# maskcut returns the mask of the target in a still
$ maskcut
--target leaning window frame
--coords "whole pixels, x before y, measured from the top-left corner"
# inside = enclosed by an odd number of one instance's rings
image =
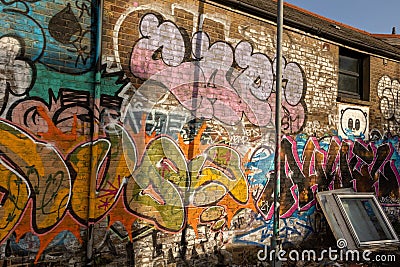
[[[316,196],[318,204],[318,209],[321,209],[329,225],[336,240],[346,240],[346,249],[365,249],[365,246],[360,246],[354,237],[344,215],[336,198],[335,195],[354,197],[358,195],[363,196],[368,195],[368,197],[374,198],[374,203],[378,203],[379,214],[388,222],[387,227],[391,229],[390,232],[393,233],[395,238],[386,242],[381,241],[370,243],[367,248],[370,250],[376,250],[386,249],[390,250],[397,249],[400,245],[399,237],[394,230],[380,204],[376,197],[373,193],[364,193],[356,192],[351,188],[342,188],[338,189],[318,192]]]
[[[346,222],[348,228],[349,228],[355,242],[358,247],[376,246],[377,245],[379,246],[383,244],[386,245],[397,244],[399,243],[399,239],[390,222],[385,214],[385,213],[377,199],[373,193],[354,193],[350,194],[340,193],[334,193],[333,195]],[[384,224],[389,233],[393,238],[391,239],[383,239],[372,241],[361,241],[349,217],[349,215],[346,211],[344,207],[342,199],[366,199],[372,201],[374,205],[373,209],[376,216],[379,216],[379,218]]]

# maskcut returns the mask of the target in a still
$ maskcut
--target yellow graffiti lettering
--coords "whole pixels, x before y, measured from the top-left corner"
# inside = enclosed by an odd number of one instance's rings
[[[26,182],[21,177],[4,166],[1,160],[0,169],[0,235],[0,243],[5,238],[6,238],[11,231],[19,221],[29,199],[29,191]],[[2,194],[4,198],[1,198]]]
[[[64,214],[68,205],[71,193],[71,183],[70,174],[65,162],[57,151],[51,146],[37,141],[19,129],[3,121],[0,121],[0,150],[9,160],[12,166],[18,166],[17,171],[28,180],[32,187],[35,197],[34,201],[35,213],[36,218],[33,222],[33,225],[39,233],[51,228],[55,225]]]
[[[150,143],[145,153],[141,164],[133,176],[128,182],[125,193],[125,197],[126,205],[131,212],[142,218],[153,222],[161,228],[173,232],[180,231],[184,225],[186,212],[183,199],[180,192],[179,185],[183,190],[186,183],[187,175],[187,168],[184,156],[177,145],[169,138],[161,137]]]

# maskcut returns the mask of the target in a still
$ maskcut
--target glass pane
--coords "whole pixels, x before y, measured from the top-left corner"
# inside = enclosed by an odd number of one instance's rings
[[[339,76],[339,91],[346,92],[359,95],[359,79],[356,77],[340,73]]]
[[[353,72],[358,73],[359,71],[358,65],[359,61],[357,58],[353,58],[345,56],[340,56],[339,61],[339,68],[342,70],[350,71]]]
[[[360,242],[364,242],[384,240],[390,240],[394,238],[387,229],[387,226],[384,221],[379,212],[372,199],[348,198],[341,198],[342,203],[345,211],[353,227]]]

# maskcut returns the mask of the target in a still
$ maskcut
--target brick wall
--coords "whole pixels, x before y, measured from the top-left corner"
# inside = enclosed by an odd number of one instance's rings
[[[79,151],[79,145],[87,145],[91,138],[90,134],[93,121],[93,69],[94,53],[93,34],[91,30],[92,6],[89,1],[77,1],[73,3],[66,1],[32,3],[28,1],[20,2],[1,2],[0,7],[0,42],[1,134],[0,217],[0,263],[4,266],[29,266],[35,261],[58,265],[84,262],[84,249],[82,244],[87,224],[88,188],[90,156],[79,155],[80,159],[76,161],[75,152]]]
[[[89,263],[98,266],[192,266],[204,264],[229,266],[234,265],[244,266],[256,263],[258,250],[270,242],[272,233],[272,204],[275,139],[275,86],[276,27],[274,23],[224,7],[196,1],[105,1],[102,34],[102,69],[96,72],[94,65],[95,51],[95,6],[88,1],[72,2],[23,4],[26,13],[10,8],[12,4],[1,4],[0,69],[2,91],[0,130],[0,204],[0,263],[6,266],[28,266],[33,262],[45,265],[82,266]],[[285,28],[283,42],[283,67],[280,234],[285,246],[302,246],[311,239],[324,234],[327,244],[329,228],[316,207],[315,192],[339,187],[353,187],[357,190],[375,192],[388,212],[392,221],[398,223],[399,197],[397,95],[400,63],[371,55],[370,101],[337,101],[339,45],[291,28]],[[343,130],[353,118],[359,119],[362,136]]]
[[[373,104],[375,111],[371,118],[371,122],[374,118],[376,120],[376,124],[383,132],[387,132],[389,129],[395,136],[398,131],[398,119],[395,118],[394,113],[394,109],[396,109],[395,99],[397,94],[398,82],[400,73],[399,64],[390,60],[383,60],[383,59],[374,57],[371,61],[371,87],[378,89],[371,92],[371,101]],[[387,87],[388,90],[384,91]]]

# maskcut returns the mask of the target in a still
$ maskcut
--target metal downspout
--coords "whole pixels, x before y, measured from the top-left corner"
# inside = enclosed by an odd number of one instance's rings
[[[100,118],[99,113],[101,89],[101,67],[102,45],[102,30],[103,10],[104,0],[94,0],[95,5],[93,9],[93,14],[95,14],[94,22],[96,23],[95,39],[94,46],[95,44],[94,81],[93,110],[92,128],[91,137],[91,142],[97,140],[99,135]],[[88,211],[87,245],[86,248],[86,265],[89,266],[93,265],[94,233],[94,222],[93,220],[95,216],[96,184],[97,174],[93,156],[98,154],[97,148],[92,145],[89,165],[90,170],[89,177]]]
[[[274,187],[274,198],[273,202],[274,204],[273,227],[273,234],[271,242],[271,246],[273,251],[278,251],[277,247],[278,247],[280,242],[279,237],[279,226],[280,204],[280,183],[281,161],[280,153],[281,151],[281,106],[282,84],[282,63],[283,59],[282,50],[283,14],[283,4],[284,0],[278,0],[277,29],[277,44],[276,67],[276,101],[275,128],[275,158],[274,162],[275,166]],[[280,262],[277,261],[277,257],[275,252],[275,254],[272,266],[280,266]]]

